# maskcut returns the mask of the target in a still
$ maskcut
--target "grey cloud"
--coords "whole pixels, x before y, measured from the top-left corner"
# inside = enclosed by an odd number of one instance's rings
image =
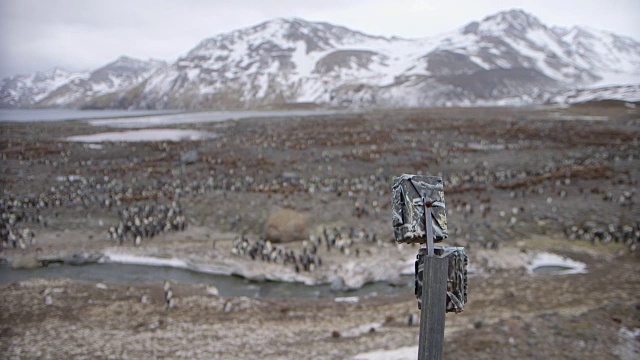
[[[550,24],[583,24],[625,33],[640,39],[640,30],[636,14],[640,13],[640,2],[632,0],[606,1],[607,11],[601,9],[605,2],[596,0],[534,1],[499,0],[489,4],[472,0],[452,2],[417,0],[335,0],[313,1],[287,0],[210,0],[1,0],[0,5],[0,76],[48,69],[56,65],[72,69],[90,69],[104,64],[121,55],[168,60],[173,60],[190,49],[203,39],[277,17],[297,16],[311,20],[331,22],[369,33],[388,36],[421,37],[452,29],[495,12],[512,7],[523,7]]]

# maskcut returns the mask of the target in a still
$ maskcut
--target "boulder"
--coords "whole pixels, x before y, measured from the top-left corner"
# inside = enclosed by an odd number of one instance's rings
[[[305,217],[301,213],[286,209],[280,209],[271,213],[265,227],[265,233],[266,239],[274,243],[283,242],[288,242],[307,239],[308,235]]]
[[[206,286],[205,291],[206,289],[206,294],[209,296],[215,296],[215,297],[219,296],[219,290],[214,286]]]
[[[13,269],[30,269],[37,268],[43,265],[41,263],[35,256],[27,255],[22,256],[17,256],[10,261],[10,264]]]

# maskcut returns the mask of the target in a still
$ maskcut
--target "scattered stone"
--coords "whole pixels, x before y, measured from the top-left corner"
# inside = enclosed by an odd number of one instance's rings
[[[107,290],[108,288],[106,284],[102,283],[96,283],[96,288],[103,290]]]
[[[219,296],[219,290],[214,286],[207,286],[206,289],[206,294],[209,296]]]
[[[357,296],[353,296],[351,297],[338,297],[334,299],[335,302],[340,303],[358,303],[359,301],[359,297]]]
[[[37,268],[41,266],[41,262],[34,256],[30,255],[23,256],[17,256],[9,263],[13,269],[28,269]]]

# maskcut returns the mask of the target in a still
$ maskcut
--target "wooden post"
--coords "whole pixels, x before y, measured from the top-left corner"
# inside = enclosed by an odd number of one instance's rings
[[[446,304],[448,272],[448,259],[431,256],[425,256],[424,261],[422,299],[418,360],[441,360],[443,356],[444,331],[445,323]]]
[[[427,237],[427,256],[431,257],[435,256],[434,249],[434,238],[432,222],[432,218],[431,205],[427,203],[425,198],[423,196],[422,201],[425,214],[425,229]]]

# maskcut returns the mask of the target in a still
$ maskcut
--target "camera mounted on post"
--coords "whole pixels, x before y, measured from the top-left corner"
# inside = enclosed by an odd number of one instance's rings
[[[405,174],[393,179],[392,192],[392,209],[394,236],[397,243],[426,244],[420,249],[415,264],[415,294],[418,299],[418,307],[422,308],[422,300],[425,257],[431,256],[446,259],[448,263],[446,299],[445,312],[462,312],[467,299],[468,280],[467,273],[468,259],[463,247],[434,246],[434,243],[441,242],[448,237],[446,211],[443,180],[438,176],[412,175]]]

